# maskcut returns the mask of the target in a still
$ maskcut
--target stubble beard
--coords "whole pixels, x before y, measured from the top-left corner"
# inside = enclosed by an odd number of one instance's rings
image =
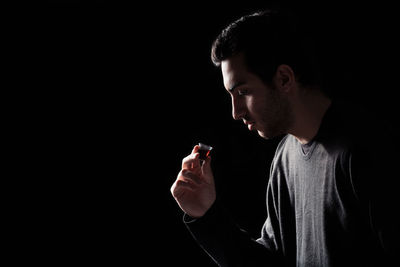
[[[263,129],[258,131],[258,133],[262,138],[266,139],[270,139],[287,133],[293,123],[293,113],[288,99],[280,95],[276,89],[272,89],[268,97],[269,99],[263,111],[262,119]]]

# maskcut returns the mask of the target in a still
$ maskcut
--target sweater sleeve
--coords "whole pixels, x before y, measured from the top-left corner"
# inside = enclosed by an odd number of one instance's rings
[[[239,228],[233,221],[217,200],[202,218],[194,219],[185,214],[184,217],[184,222],[194,238],[198,243],[211,257],[219,266],[282,266],[282,259],[279,258],[278,253],[275,253],[272,248],[268,247],[268,243],[262,239],[256,240],[251,238],[247,232]]]

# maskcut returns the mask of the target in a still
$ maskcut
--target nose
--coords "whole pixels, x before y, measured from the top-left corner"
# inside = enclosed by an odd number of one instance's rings
[[[245,113],[244,105],[234,97],[232,97],[232,116],[234,120],[239,120],[243,118]]]

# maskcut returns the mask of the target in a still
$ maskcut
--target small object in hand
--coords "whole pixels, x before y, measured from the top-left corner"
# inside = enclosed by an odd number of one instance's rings
[[[199,159],[202,161],[205,161],[210,154],[212,149],[213,149],[212,147],[201,143],[198,143],[199,147],[198,151],[200,155]]]

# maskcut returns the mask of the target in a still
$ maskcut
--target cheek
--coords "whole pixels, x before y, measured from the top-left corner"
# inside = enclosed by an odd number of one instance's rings
[[[249,97],[246,102],[247,107],[250,114],[254,117],[261,116],[259,115],[263,113],[265,103],[262,102],[260,98],[253,97]]]

